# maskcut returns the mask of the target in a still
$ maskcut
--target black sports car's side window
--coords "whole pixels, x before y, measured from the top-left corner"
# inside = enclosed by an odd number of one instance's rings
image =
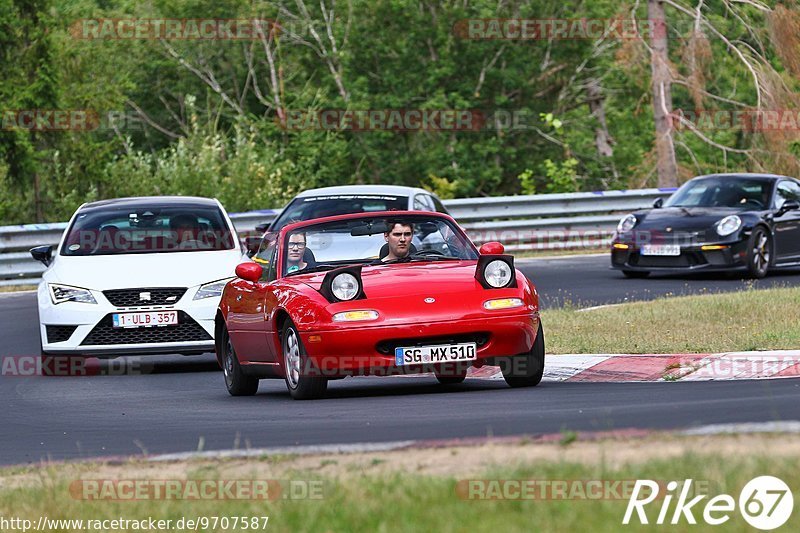
[[[791,200],[800,202],[800,185],[794,182],[788,181],[783,181],[778,186],[776,193],[776,208],[780,209],[786,201]]]

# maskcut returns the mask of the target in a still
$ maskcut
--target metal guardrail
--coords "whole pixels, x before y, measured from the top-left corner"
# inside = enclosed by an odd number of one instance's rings
[[[503,243],[508,251],[574,249],[598,247],[608,244],[620,217],[618,213],[649,207],[655,199],[668,197],[675,189],[641,189],[637,190],[456,199],[443,201],[455,219],[459,221],[476,244],[497,240]],[[36,284],[45,268],[42,264],[33,260],[27,250],[38,245],[57,245],[68,223],[0,226],[0,286]],[[269,209],[229,215],[240,235],[254,231],[256,225],[272,221],[281,209]]]

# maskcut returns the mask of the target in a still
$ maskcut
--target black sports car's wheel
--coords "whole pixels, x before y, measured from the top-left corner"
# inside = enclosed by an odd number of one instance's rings
[[[222,349],[221,359],[226,387],[230,395],[235,396],[245,396],[254,395],[257,391],[259,384],[259,379],[251,376],[245,375],[238,360],[228,332],[227,328],[223,326],[221,333],[220,345]]]
[[[771,242],[770,237],[767,232],[762,228],[756,228],[751,235],[748,241],[747,256],[747,266],[749,275],[754,278],[760,279],[765,277],[769,269],[772,258]]]
[[[282,346],[286,385],[291,395],[295,399],[300,400],[321,398],[326,392],[328,380],[324,377],[311,375],[317,372],[309,360],[299,335],[293,323],[288,319],[282,332]]]
[[[512,387],[526,387],[538,385],[542,378],[543,374],[545,358],[545,342],[542,325],[540,321],[535,342],[529,352],[523,355],[509,358],[501,362],[501,369],[505,380],[508,385]]]
[[[622,270],[623,273],[626,278],[635,279],[640,279],[648,277],[651,273],[648,271],[640,271]]]

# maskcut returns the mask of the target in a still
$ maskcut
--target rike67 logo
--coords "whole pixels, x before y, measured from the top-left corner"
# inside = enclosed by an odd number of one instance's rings
[[[700,513],[704,522],[710,525],[720,525],[726,523],[737,509],[747,523],[754,528],[761,530],[773,530],[785,524],[791,516],[793,508],[793,496],[791,490],[781,479],[771,476],[760,476],[751,480],[742,488],[737,502],[732,495],[722,494],[710,498],[704,506],[698,505],[709,495],[697,495],[689,500],[692,489],[692,479],[685,480],[682,485],[675,481],[667,482],[665,494],[660,494],[660,484],[652,480],[637,480],[627,506],[622,522],[626,525],[631,523],[634,513],[640,524],[650,524],[645,507],[658,499],[662,503],[654,524],[662,525],[668,523],[675,525],[680,523],[697,524],[695,513]],[[675,495],[677,499],[673,510],[672,503]]]

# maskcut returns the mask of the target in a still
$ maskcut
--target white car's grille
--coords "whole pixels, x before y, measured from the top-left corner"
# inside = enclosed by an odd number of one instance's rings
[[[132,289],[127,289],[107,290],[102,292],[106,297],[115,307],[136,307],[155,306],[174,305],[186,292],[187,288],[134,288]]]

